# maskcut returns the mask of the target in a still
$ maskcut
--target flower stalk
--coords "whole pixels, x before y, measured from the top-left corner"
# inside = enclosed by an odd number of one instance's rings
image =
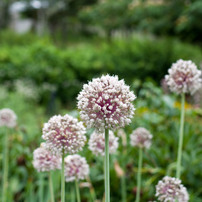
[[[62,158],[62,162],[61,177],[61,202],[65,202],[65,182],[64,169],[64,165],[65,167],[64,163],[64,159],[65,155],[64,150],[63,148]]]
[[[44,177],[42,172],[40,173],[39,174],[39,179],[40,177],[39,181],[40,185],[39,186],[39,201],[41,202],[45,201],[43,200],[44,192]]]
[[[8,152],[9,143],[9,139],[7,129],[6,130],[4,140],[4,155],[3,170],[3,184],[2,197],[2,201],[7,201],[7,195],[8,179],[8,160],[9,152],[8,154],[9,150]]]
[[[141,150],[143,150],[140,146],[139,151],[138,167],[137,180],[137,187],[136,198],[136,202],[139,202],[140,201],[140,197],[141,183],[141,177],[142,163],[142,159],[143,159],[142,155],[143,151]]]
[[[178,150],[177,163],[176,178],[180,179],[181,171],[181,165],[182,151],[183,141],[184,125],[184,115],[185,111],[184,107],[185,103],[185,95],[186,94],[182,93],[181,98],[181,111],[180,124],[179,139]]]
[[[105,202],[110,202],[110,180],[109,165],[109,130],[107,129],[105,129],[105,165],[104,163],[105,167]]]
[[[121,177],[121,192],[122,198],[122,202],[126,202],[127,201],[126,198],[126,187],[125,174],[122,176]]]
[[[80,197],[80,193],[79,188],[78,181],[79,180],[75,179],[75,186],[76,190],[77,202],[80,202],[81,201]]]
[[[52,180],[52,174],[50,170],[49,175],[49,184],[50,194],[51,200],[49,201],[54,202],[55,202],[54,197],[53,183]]]

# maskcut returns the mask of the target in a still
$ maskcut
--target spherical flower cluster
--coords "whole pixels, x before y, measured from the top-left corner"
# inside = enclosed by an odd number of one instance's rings
[[[161,181],[160,180],[156,186],[156,196],[157,196],[159,201],[164,202],[175,202],[176,200],[179,202],[188,202],[189,200],[189,196],[186,188],[181,184],[181,180],[167,176],[165,176]]]
[[[16,125],[17,116],[16,115],[13,110],[6,108],[2,109],[0,111],[0,126],[5,126],[10,128],[14,128]]]
[[[81,117],[88,127],[94,127],[99,131],[103,132],[105,128],[114,130],[118,128],[124,127],[124,126],[129,124],[134,114],[134,107],[132,103],[136,98],[134,94],[125,83],[124,80],[118,80],[118,76],[111,76],[107,75],[100,78],[93,79],[90,83],[84,85],[82,90],[78,96],[78,108],[80,112]]]
[[[191,61],[185,61],[181,59],[176,62],[177,63],[172,64],[171,68],[168,71],[169,74],[165,76],[165,79],[167,84],[170,88],[170,90],[177,93],[177,94],[186,93],[194,94],[202,85],[201,72],[202,71],[198,70],[196,65]]]
[[[99,133],[101,132],[94,131],[92,135],[90,136],[89,143],[89,148],[95,155],[99,155],[104,156],[105,152],[105,137],[104,133]],[[114,135],[112,131],[109,131],[109,152],[110,154],[115,153],[118,147],[118,140],[119,138]]]
[[[86,138],[85,134],[86,132],[85,127],[84,127],[82,122],[80,122],[75,118],[72,117],[68,115],[63,116],[59,115],[55,115],[48,121],[49,122],[44,124],[42,137],[46,142],[46,147],[50,150],[55,154],[58,154],[62,155],[64,151],[64,154],[69,153],[71,154],[76,153],[81,150],[85,144]]]
[[[35,150],[34,149],[33,158],[33,165],[35,169],[39,172],[41,172],[53,170],[60,169],[61,165],[61,161],[59,157],[54,155],[48,150],[45,148],[45,144],[43,143],[40,147]]]
[[[75,154],[73,155],[69,155],[64,159],[65,163],[65,179],[67,182],[77,180],[81,180],[87,177],[89,173],[89,165],[87,163],[85,158],[80,156],[81,155]]]
[[[151,140],[153,136],[152,135],[148,130],[142,127],[140,127],[135,130],[134,130],[130,136],[130,140],[131,140],[130,142],[132,146],[136,146],[142,148],[146,148],[146,149],[150,148],[151,144]]]

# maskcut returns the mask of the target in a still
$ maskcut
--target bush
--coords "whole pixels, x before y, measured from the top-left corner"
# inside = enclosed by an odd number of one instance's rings
[[[158,40],[153,38],[145,37],[135,37],[123,40],[113,40],[110,44],[102,40],[96,43],[86,43],[74,44],[65,48],[60,48],[45,40],[39,39],[34,41],[29,44],[14,44],[12,48],[4,43],[0,48],[0,80],[4,83],[9,81],[12,89],[13,81],[20,79],[30,79],[36,86],[41,87],[45,85],[54,86],[50,91],[50,96],[53,95],[60,98],[64,102],[70,102],[74,99],[82,85],[82,83],[94,77],[104,73],[115,74],[119,75],[120,78],[124,78],[128,84],[132,83],[134,79],[139,79],[143,80],[149,77],[156,81],[159,85],[162,78],[163,78],[171,64],[180,58],[188,60],[189,59],[193,60],[198,65],[201,61],[201,50],[188,44],[185,44],[174,39],[162,39]],[[42,102],[45,99],[42,92],[41,97]]]

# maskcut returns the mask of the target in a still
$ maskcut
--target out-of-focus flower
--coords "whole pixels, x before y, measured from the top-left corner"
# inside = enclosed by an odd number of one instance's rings
[[[91,134],[89,141],[89,149],[96,155],[100,155],[104,156],[105,152],[105,137],[104,133],[98,132],[99,131],[94,131],[93,134]],[[109,152],[110,154],[115,153],[118,147],[118,140],[119,138],[114,135],[112,131],[109,131]]]
[[[44,124],[42,137],[46,142],[46,147],[54,153],[54,154],[58,154],[62,155],[64,151],[64,153],[72,154],[76,153],[81,150],[85,144],[86,138],[85,134],[86,132],[85,127],[84,127],[82,122],[80,122],[75,118],[72,117],[68,115],[63,116],[59,115],[55,115],[48,121],[49,122]]]
[[[130,142],[132,146],[136,146],[142,148],[146,148],[146,149],[150,148],[151,144],[151,140],[153,136],[152,135],[149,131],[142,127],[140,127],[135,130],[134,130],[130,136],[130,138],[131,142]]]
[[[94,127],[99,131],[103,132],[105,128],[114,130],[125,126],[131,123],[131,119],[134,114],[134,107],[132,103],[136,98],[134,94],[125,83],[124,80],[118,80],[118,76],[110,76],[108,75],[104,76],[104,74],[101,78],[97,78],[88,83],[84,85],[82,90],[78,96],[78,108],[80,112],[81,117],[88,127]]]
[[[65,179],[67,182],[75,180],[80,180],[84,179],[88,176],[89,172],[89,165],[87,163],[85,158],[80,156],[81,155],[75,154],[73,155],[69,155],[64,159],[65,163]]]
[[[122,140],[122,144],[125,148],[127,145],[127,136],[124,130],[123,129],[119,129],[117,134],[119,138],[120,137]]]
[[[13,110],[12,110],[8,108],[3,108],[5,109],[1,109],[0,112],[0,126],[5,126],[10,128],[14,128],[16,125],[17,116],[16,115]]]
[[[175,202],[176,200],[179,202],[188,202],[189,200],[189,196],[186,188],[181,184],[181,180],[167,176],[166,176],[161,180],[160,180],[156,186],[156,196],[157,196],[159,201],[164,202]]]
[[[181,59],[176,62],[177,63],[172,64],[171,68],[168,71],[169,74],[165,76],[165,79],[171,91],[178,93],[176,94],[187,93],[193,94],[200,88],[202,84],[201,73],[201,71],[197,69],[197,66],[191,61],[185,61]]]
[[[40,147],[35,150],[34,149],[33,156],[33,165],[35,169],[39,172],[41,172],[53,170],[60,169],[61,165],[61,161],[59,157],[54,155],[48,150],[45,147],[45,143],[42,143]]]
[[[39,97],[39,90],[37,88],[35,83],[31,80],[27,79],[22,79],[24,80],[15,80],[14,84],[15,90],[16,88],[17,93],[25,97],[26,98],[37,101]]]

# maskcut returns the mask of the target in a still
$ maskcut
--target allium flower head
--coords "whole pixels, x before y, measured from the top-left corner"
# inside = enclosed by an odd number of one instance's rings
[[[118,80],[118,76],[110,76],[108,75],[104,76],[104,74],[101,78],[97,78],[88,83],[84,85],[82,90],[78,96],[78,108],[80,112],[81,117],[88,127],[94,127],[98,130],[103,132],[105,128],[114,130],[118,128],[124,127],[124,126],[129,124],[134,114],[134,107],[132,103],[136,98],[134,94],[125,83],[124,80]]]
[[[16,125],[17,116],[16,115],[13,110],[6,108],[2,109],[0,111],[0,126],[5,126],[10,128],[14,128]]]
[[[201,72],[202,71],[198,70],[196,65],[191,61],[190,60],[186,61],[185,61],[181,59],[176,62],[177,63],[172,64],[171,68],[168,71],[169,74],[165,76],[165,81],[166,79],[167,84],[170,88],[170,90],[177,93],[177,94],[186,93],[194,94],[201,86],[202,85]]]
[[[45,148],[45,144],[43,142],[41,146],[42,147],[40,147],[35,150],[34,149],[33,158],[33,165],[35,169],[39,172],[41,172],[53,170],[60,169],[61,165],[61,162],[59,157],[54,155],[48,150]]]
[[[134,130],[130,136],[131,144],[132,146],[136,146],[141,148],[145,148],[148,149],[151,145],[151,140],[153,136],[152,135],[149,131],[142,127],[140,127],[135,130]]]
[[[104,156],[105,152],[105,137],[104,133],[98,132],[99,131],[94,131],[93,134],[91,134],[89,141],[89,149],[96,155],[100,155]],[[110,154],[115,153],[118,147],[118,140],[119,138],[114,135],[112,131],[109,131],[109,152]]]
[[[72,181],[76,180],[74,179],[81,180],[87,177],[89,173],[89,165],[87,163],[85,158],[80,156],[81,155],[75,154],[73,155],[69,155],[64,159],[65,163],[65,179],[67,182]]]
[[[86,138],[86,136],[84,135],[86,131],[84,125],[83,127],[83,123],[78,121],[77,119],[72,117],[68,115],[63,116],[59,115],[55,115],[48,121],[49,122],[44,124],[42,138],[47,141],[46,142],[46,147],[50,150],[55,154],[62,154],[64,150],[65,155],[67,153],[73,154],[81,150],[85,144]]]
[[[166,176],[161,180],[160,180],[156,186],[156,196],[157,196],[159,201],[164,202],[175,202],[176,200],[179,202],[188,202],[189,200],[189,196],[186,188],[181,184],[181,180],[167,176]]]

